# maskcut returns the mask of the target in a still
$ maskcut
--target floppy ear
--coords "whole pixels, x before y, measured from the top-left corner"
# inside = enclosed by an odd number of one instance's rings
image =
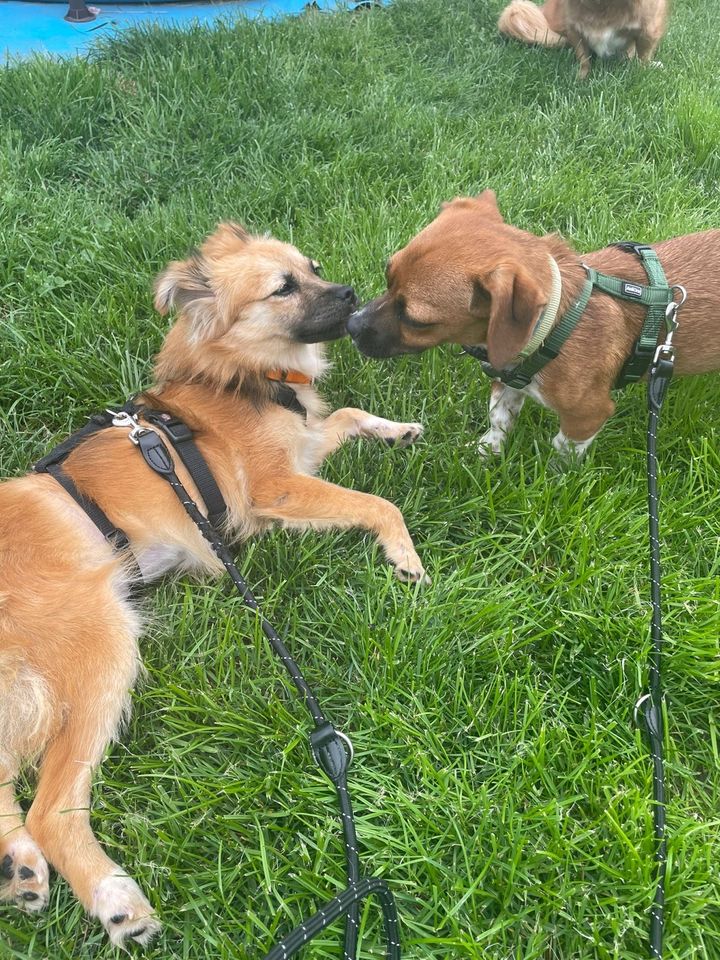
[[[517,356],[528,341],[547,299],[536,279],[523,267],[501,266],[482,282],[491,299],[487,338],[488,359],[494,368],[501,369]]]
[[[172,307],[190,319],[195,336],[201,340],[209,335],[216,317],[216,301],[202,266],[202,261],[199,255],[194,255],[185,261],[173,261],[155,280],[155,306],[161,315],[166,315]]]

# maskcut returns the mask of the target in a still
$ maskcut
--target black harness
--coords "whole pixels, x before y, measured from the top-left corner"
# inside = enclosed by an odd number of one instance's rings
[[[383,917],[387,960],[400,960],[399,922],[394,897],[386,881],[376,877],[361,877],[356,827],[347,784],[347,774],[354,755],[351,741],[327,719],[294,659],[276,631],[260,612],[256,601],[217,531],[227,519],[227,508],[218,486],[187,425],[168,412],[146,408],[131,400],[118,410],[94,415],[88,423],[34,465],[35,472],[52,475],[86,513],[113,547],[121,550],[129,547],[128,536],[114,525],[98,505],[79,490],[63,467],[64,461],[79,445],[98,432],[111,427],[128,428],[128,439],[137,446],[146,464],[168,483],[185,510],[221,561],[246,606],[258,616],[263,631],[305,704],[315,726],[309,736],[312,755],[335,787],[340,809],[347,866],[348,889],[329,901],[313,916],[291,932],[268,952],[264,960],[288,960],[333,922],[345,915],[344,960],[356,960],[359,929],[359,905],[371,894],[379,899]],[[201,512],[177,476],[171,449],[182,461],[196,486],[207,508],[207,516]],[[306,418],[306,411],[292,388],[284,383],[278,385],[275,402]],[[139,422],[139,417],[152,426],[146,427]]]

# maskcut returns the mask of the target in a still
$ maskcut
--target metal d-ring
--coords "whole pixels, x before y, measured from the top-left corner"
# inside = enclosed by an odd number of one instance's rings
[[[634,709],[634,722],[636,726],[640,727],[640,722],[638,717],[638,713],[643,704],[648,700],[652,698],[650,693],[646,693],[640,697],[636,702]]]
[[[352,764],[354,757],[354,747],[350,738],[339,730],[335,730],[336,735],[344,742],[349,752],[348,770]]]

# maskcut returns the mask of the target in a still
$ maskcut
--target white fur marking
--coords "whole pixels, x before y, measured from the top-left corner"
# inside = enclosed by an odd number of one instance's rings
[[[485,459],[491,454],[500,455],[507,435],[512,428],[523,405],[525,399],[524,392],[507,386],[497,387],[493,385],[489,406],[490,429],[482,436],[478,444],[478,454]]]
[[[128,875],[114,875],[103,878],[94,890],[92,912],[104,925],[112,942],[117,946],[122,946],[125,940],[138,930],[138,935],[132,938],[142,945],[146,945],[160,929],[160,924],[154,916],[152,908],[135,882]],[[117,922],[113,922],[113,917],[121,919]]]
[[[562,456],[582,458],[589,447],[597,435],[597,433],[583,441],[574,441],[566,437],[560,430],[553,440],[553,446]]]

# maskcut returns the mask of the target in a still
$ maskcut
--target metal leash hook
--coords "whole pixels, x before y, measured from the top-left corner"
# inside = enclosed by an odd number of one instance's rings
[[[117,427],[129,428],[128,438],[134,445],[138,445],[140,435],[147,430],[139,424],[137,416],[125,411],[114,411],[110,409],[106,409],[106,413],[112,416],[112,426]]]

